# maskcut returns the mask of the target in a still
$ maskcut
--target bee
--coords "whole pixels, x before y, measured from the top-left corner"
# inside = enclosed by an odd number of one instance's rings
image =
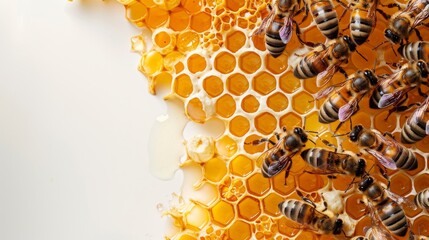
[[[395,169],[399,168],[405,170],[413,170],[417,168],[418,164],[417,159],[412,151],[398,143],[394,138],[385,136],[376,130],[374,129],[366,129],[361,125],[356,125],[352,130],[349,135],[350,141],[355,142],[366,151],[372,155],[385,167],[391,169]]]
[[[404,211],[400,204],[406,204],[415,209],[415,205],[407,199],[387,190],[379,181],[375,181],[373,177],[366,175],[359,183],[358,191],[362,192],[372,215],[372,219],[379,222],[388,230],[395,235],[402,237],[406,235],[410,226]],[[373,226],[380,226],[376,222]],[[386,238],[378,238],[382,240]],[[379,230],[384,230],[380,228]]]
[[[318,169],[310,173],[323,174],[346,174],[353,175],[357,177],[362,176],[365,172],[366,166],[366,162],[364,159],[360,159],[355,156],[343,153],[339,153],[321,148],[311,148],[305,150],[301,152],[301,157],[314,168]]]
[[[317,27],[326,38],[331,39],[335,39],[338,37],[339,27],[339,22],[337,14],[331,1],[329,0],[322,0],[314,1],[316,0],[311,0],[309,4],[310,11],[313,18],[315,22]]]
[[[415,30],[419,37],[420,38],[419,34],[415,28],[422,23],[422,21],[429,17],[429,0],[410,0],[407,5],[403,10],[399,11],[392,16],[389,20],[388,26],[385,30],[384,34],[387,40],[395,44],[401,43],[404,39],[407,40],[412,31]]]
[[[286,47],[286,45],[290,40],[292,35],[293,23],[293,17],[296,13],[302,0],[276,0],[274,10],[271,5],[268,5],[270,12],[268,16],[263,19],[261,24],[259,28],[255,31],[253,35],[258,35],[265,32],[265,42],[266,48],[271,55],[276,58],[281,55]]]
[[[352,40],[358,45],[363,44],[367,40],[375,25],[376,21],[376,13],[378,2],[378,0],[352,0],[348,7],[352,9],[350,20],[350,31]]]
[[[429,134],[429,97],[427,97],[423,103],[414,111],[410,118],[408,118],[402,129],[401,134],[401,142],[403,143],[410,144],[415,143],[421,140]]]
[[[285,174],[285,182],[288,177],[292,162],[292,157],[297,153],[304,147],[306,142],[308,141],[308,137],[305,131],[301,127],[295,127],[292,131],[288,131],[285,127],[283,130],[284,135],[282,137],[277,133],[275,134],[277,142],[271,140],[266,138],[259,139],[252,142],[249,144],[257,145],[264,142],[270,142],[273,146],[264,152],[259,158],[263,160],[261,171],[263,176],[267,178],[273,177],[280,173],[282,170],[286,169]]]
[[[281,202],[278,206],[280,210],[287,218],[304,226],[304,228],[308,228],[320,234],[332,234],[337,235],[342,233],[343,223],[342,219],[335,217],[331,217],[323,213],[318,211],[313,203],[310,204],[306,202],[293,199],[288,199],[288,200]]]
[[[429,188],[427,188],[417,193],[414,199],[414,204],[420,208],[429,210]]]
[[[376,109],[381,108],[385,108],[392,105],[394,106],[394,109],[398,109],[398,106],[402,105],[407,98],[407,93],[413,89],[419,87],[421,83],[425,84],[424,79],[428,77],[429,71],[427,63],[422,60],[408,62],[408,63],[403,65],[400,70],[381,79],[379,84],[373,91],[370,98],[370,108]]]
[[[368,92],[378,84],[378,77],[370,70],[360,70],[349,76],[348,79],[339,85],[335,86],[335,85],[328,87],[317,94],[316,99],[323,97],[330,94],[328,98],[324,102],[319,112],[319,122],[324,123],[330,123],[338,120],[343,122],[350,118],[353,114],[359,110],[359,102]],[[337,86],[341,86],[333,92],[332,92]]]
[[[428,62],[429,60],[429,42],[423,41],[418,41],[414,42],[401,45],[398,49],[399,54],[404,58],[409,61],[414,61],[423,60],[424,62]]]
[[[335,72],[339,70],[341,71],[340,65],[347,63],[349,58],[350,54],[356,50],[356,45],[349,36],[342,36],[342,37],[329,41],[326,46],[322,44],[323,45],[318,46],[301,59],[297,65],[294,69],[294,76],[301,79],[305,79],[313,77],[317,75],[316,83],[318,87],[325,85],[332,77]]]

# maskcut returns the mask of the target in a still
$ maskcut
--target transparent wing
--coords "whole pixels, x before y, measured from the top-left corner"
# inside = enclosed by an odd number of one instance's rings
[[[371,239],[370,236],[372,235],[375,239],[379,240],[383,239],[384,240],[395,240],[392,236],[389,232],[389,231],[384,228],[383,229],[383,225],[382,221],[377,213],[377,211],[373,205],[371,204],[373,203],[368,203],[368,207],[370,211],[370,215],[371,219],[372,227],[367,230],[366,235],[367,238]]]
[[[316,79],[316,83],[317,87],[321,87],[327,84],[332,78],[335,73],[338,69],[338,65],[334,64],[335,65],[330,65],[326,70],[318,74]]]
[[[418,123],[420,119],[423,119],[425,112],[429,110],[428,108],[429,106],[429,97],[427,98],[426,98],[424,102],[417,108],[409,119],[409,123]],[[428,136],[429,134],[429,120],[426,124],[425,131]]]
[[[418,14],[415,16],[414,21],[412,25],[412,28],[415,28],[417,26],[423,21],[429,17],[429,4],[427,5],[426,5],[424,9]],[[423,4],[425,3],[420,3]]]
[[[271,25],[272,22],[275,16],[275,11],[271,11],[268,16],[263,19],[260,26],[252,33],[250,37],[253,37],[255,35],[259,35],[263,33],[269,25]]]
[[[388,196],[394,201],[401,205],[403,205],[413,210],[416,210],[417,208],[417,207],[414,202],[406,198],[392,192],[388,190],[385,190]]]
[[[339,121],[343,122],[350,118],[356,110],[357,108],[358,100],[355,98],[350,102],[341,107],[340,107],[338,115],[339,117]]]
[[[293,30],[292,32],[293,27],[292,23],[293,23],[292,19],[289,17],[285,17],[284,20],[284,25],[280,28],[279,33],[281,39],[284,44],[286,44],[290,41],[292,34]]]
[[[371,149],[367,149],[368,152],[372,155],[385,167],[389,169],[396,170],[397,168],[396,164],[393,160],[392,158],[387,157],[381,153],[375,150]]]
[[[385,108],[399,101],[403,96],[405,92],[404,90],[398,90],[391,93],[389,93],[385,94],[381,97],[379,102],[378,105],[379,108]]]
[[[292,155],[290,154],[289,154],[281,157],[278,161],[274,161],[270,163],[268,167],[268,171],[270,174],[270,175],[274,176],[278,174],[287,166],[287,162],[292,160],[291,159]]]
[[[331,85],[317,92],[315,96],[315,100],[318,100],[328,95],[336,88],[344,86],[345,84],[349,79],[348,79],[345,81],[341,82],[337,84]]]

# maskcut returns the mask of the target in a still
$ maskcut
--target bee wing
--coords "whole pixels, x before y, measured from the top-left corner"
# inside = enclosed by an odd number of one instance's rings
[[[265,30],[272,22],[275,16],[275,11],[271,11],[268,16],[263,19],[260,26],[252,33],[250,37],[253,37],[255,35],[259,35],[266,31]]]
[[[331,85],[323,89],[316,93],[315,98],[315,100],[318,100],[330,94],[335,88],[344,86],[348,79],[345,81],[341,82],[337,84]]]
[[[417,26],[423,21],[429,17],[429,5],[426,5],[424,9],[418,14],[416,16],[414,19],[414,21],[412,25],[412,28],[415,28]],[[424,3],[419,3],[422,4],[426,4]]]
[[[366,236],[368,239],[371,235],[376,239],[391,240],[395,240],[392,236],[387,230],[383,228],[383,224],[381,219],[380,218],[379,214],[377,214],[377,210],[376,210],[375,206],[372,205],[372,203],[368,203],[367,207],[368,206],[370,214],[372,226],[366,232]]]
[[[409,123],[418,123],[419,119],[421,119],[423,118],[425,113],[428,109],[429,105],[429,97],[427,98],[426,98],[424,102],[417,108],[409,119]],[[429,132],[429,120],[427,123],[426,121],[426,126],[425,131],[428,136]]]
[[[269,166],[268,167],[268,172],[273,176],[279,174],[286,166],[288,161],[291,161],[291,157],[295,154],[285,154],[284,156],[280,157],[278,161],[271,162]]]
[[[417,207],[414,202],[406,198],[392,192],[386,189],[387,190],[385,190],[388,196],[394,201],[401,205],[405,205],[407,207],[413,209],[411,210],[416,210],[417,208]]]
[[[350,102],[341,107],[340,108],[338,113],[339,119],[339,121],[343,122],[350,118],[356,110],[358,102],[359,101],[355,98]]]
[[[258,157],[257,162],[260,163],[266,158],[268,157],[266,156],[272,155],[270,154],[280,148],[280,146],[283,141],[283,139],[280,139],[276,144],[271,147],[268,148]]]
[[[316,79],[316,83],[317,87],[321,87],[328,83],[331,78],[332,78],[334,74],[338,69],[338,67],[335,63],[334,65],[330,65],[326,70],[318,74]]]
[[[284,25],[280,28],[279,33],[281,39],[284,44],[286,44],[290,41],[292,34],[293,31],[292,30],[293,27],[292,24],[293,23],[292,18],[288,17],[285,17],[284,20]]]
[[[389,169],[396,170],[397,168],[396,164],[391,157],[387,157],[381,153],[375,150],[371,149],[367,149],[368,152],[372,155],[385,167]]]
[[[392,93],[388,93],[383,95],[378,103],[378,107],[381,108],[385,108],[399,101],[403,96],[406,91],[403,90],[405,89],[399,89],[401,90],[396,90]]]

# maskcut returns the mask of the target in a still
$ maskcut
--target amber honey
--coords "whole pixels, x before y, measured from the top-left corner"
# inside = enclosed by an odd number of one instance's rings
[[[248,144],[263,137],[275,140],[272,133],[299,126],[319,134],[311,136],[315,143],[308,142],[305,147],[327,147],[320,139],[326,140],[342,149],[357,153],[360,149],[346,137],[333,137],[332,133],[339,123],[321,124],[318,120],[318,111],[324,99],[315,102],[314,96],[321,88],[317,87],[315,78],[303,80],[294,77],[291,65],[295,50],[302,47],[294,33],[283,54],[275,59],[266,51],[264,34],[252,35],[268,12],[266,7],[270,0],[207,0],[131,0],[119,1],[125,5],[127,19],[138,27],[146,26],[153,32],[151,49],[139,50],[142,54],[139,69],[148,77],[151,94],[157,82],[172,81],[171,96],[183,100],[185,113],[191,121],[202,123],[213,117],[223,119],[226,127],[225,133],[215,141],[215,154],[211,159],[195,164],[202,169],[203,177],[195,186],[195,192],[210,191],[206,198],[193,197],[181,215],[170,214],[180,226],[180,232],[165,237],[172,239],[276,239],[334,239],[333,236],[320,236],[309,230],[301,230],[298,225],[282,216],[277,204],[287,198],[298,198],[297,189],[314,197],[316,203],[321,204],[321,194],[333,190],[341,191],[345,214],[349,216],[355,230],[353,235],[364,235],[364,231],[372,223],[354,183],[350,185],[353,177],[340,175],[335,180],[323,175],[305,173],[308,167],[298,154],[294,156],[290,175],[286,180],[283,172],[273,178],[264,178],[259,170],[264,159],[258,157],[268,148],[266,144],[254,145]],[[356,48],[366,59],[353,52],[345,69],[349,75],[359,69],[375,69],[377,74],[391,74],[392,70],[388,65],[400,62],[402,58],[389,47],[374,49],[384,38],[383,32],[387,22],[377,13],[377,25],[366,43]],[[405,146],[416,150],[419,167],[412,171],[388,171],[391,181],[391,192],[412,199],[417,192],[429,187],[428,159],[429,137],[415,144]],[[382,132],[392,132],[398,140],[401,127],[410,115],[411,111],[389,114],[388,110],[369,109],[369,102],[366,96],[360,103],[360,111],[352,117],[353,125],[360,124],[368,128],[372,127]],[[429,217],[425,211],[404,208],[414,232],[428,236]],[[311,15],[301,24],[302,14],[295,18],[303,29],[302,38],[307,42],[324,43],[325,39],[316,27],[308,27],[312,21]],[[350,11],[346,11],[340,23],[340,33],[349,34]],[[342,73],[334,73],[331,84],[341,83],[345,79]],[[347,134],[350,130],[350,123],[346,122],[338,129],[337,134]],[[421,97],[413,91],[409,93],[409,101],[422,101]],[[147,46],[142,37],[136,36],[134,45]],[[339,16],[344,9],[334,1]],[[385,12],[391,14],[397,10],[380,7]],[[421,28],[422,36],[427,35],[427,29]],[[368,156],[368,163],[376,161]],[[416,39],[413,33],[410,40]],[[380,65],[384,60],[387,65]]]

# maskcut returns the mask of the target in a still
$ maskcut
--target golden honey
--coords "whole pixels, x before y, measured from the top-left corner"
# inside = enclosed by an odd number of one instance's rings
[[[264,137],[274,139],[272,133],[282,131],[282,127],[291,128],[302,125],[306,130],[318,132],[318,136],[310,136],[316,143],[306,142],[306,148],[315,146],[329,148],[320,141],[324,139],[343,149],[357,153],[360,149],[346,137],[333,137],[332,133],[340,123],[322,124],[318,122],[318,111],[324,99],[315,102],[314,95],[321,89],[316,86],[315,78],[300,80],[294,77],[291,66],[295,50],[301,47],[295,32],[282,55],[275,59],[266,51],[264,34],[256,35],[252,34],[267,14],[267,4],[271,0],[126,0],[120,0],[125,6],[127,19],[138,27],[148,27],[152,32],[152,46],[149,50],[141,35],[133,38],[133,49],[143,55],[139,67],[149,80],[150,93],[155,93],[155,84],[162,82],[171,82],[171,92],[169,96],[183,101],[185,114],[194,122],[203,123],[211,118],[219,118],[225,122],[226,132],[215,141],[215,156],[203,163],[195,164],[202,169],[203,177],[194,187],[197,192],[204,190],[211,192],[206,198],[193,199],[181,214],[169,214],[181,228],[178,232],[165,237],[172,239],[276,239],[335,239],[331,236],[320,236],[299,226],[281,215],[277,204],[287,198],[299,199],[296,189],[312,196],[316,203],[321,203],[320,193],[332,190],[347,191],[343,195],[344,211],[355,225],[354,235],[364,235],[364,229],[372,225],[355,185],[350,185],[353,177],[340,175],[335,179],[329,179],[325,176],[303,172],[309,168],[298,154],[294,156],[290,175],[286,180],[283,172],[269,179],[262,177],[260,170],[263,159],[258,157],[267,149],[265,144],[256,145],[248,144]],[[400,62],[400,58],[390,47],[373,50],[384,38],[383,32],[387,22],[377,13],[377,25],[366,43],[357,48],[366,60],[356,53],[352,54],[345,69],[349,75],[359,69],[375,69],[377,75],[393,73],[388,65]],[[412,171],[388,171],[391,181],[391,191],[402,196],[412,199],[417,192],[429,187],[428,159],[429,137],[415,144],[406,146],[416,150],[419,167]],[[352,123],[375,128],[381,132],[392,132],[398,140],[400,129],[412,112],[389,114],[388,110],[369,109],[369,102],[366,96],[360,103],[360,111],[352,117]],[[404,208],[415,233],[428,235],[429,218],[426,211]],[[317,28],[310,26],[312,20],[311,15],[301,24],[302,14],[295,19],[303,30],[301,37],[307,42],[324,43],[325,39]],[[350,11],[346,11],[340,23],[340,31],[344,34],[349,34]],[[347,134],[350,130],[350,123],[346,122],[338,129],[337,134]],[[334,84],[344,81],[344,75],[336,72],[330,82]],[[421,97],[410,91],[409,101],[422,101]],[[334,1],[339,16],[344,9]],[[392,15],[397,9],[380,8]],[[422,36],[427,36],[427,29],[421,28]],[[373,157],[368,157],[368,164],[374,161]],[[377,66],[384,60],[387,65]],[[413,33],[410,40],[416,39]]]

